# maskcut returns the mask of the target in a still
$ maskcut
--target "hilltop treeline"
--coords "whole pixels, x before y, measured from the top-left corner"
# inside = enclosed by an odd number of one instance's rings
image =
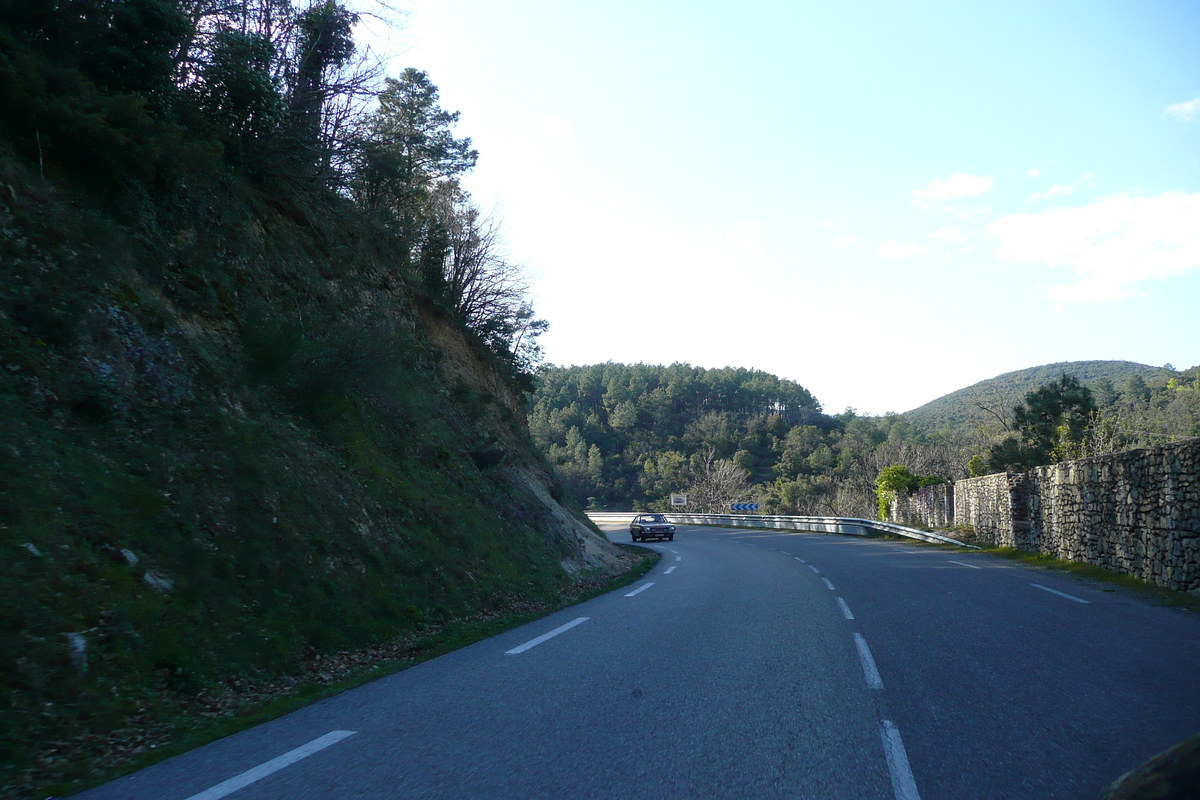
[[[1150,372],[1132,372],[1119,384],[1106,377],[1093,379],[1090,388],[1064,370],[1057,379],[1024,394],[1023,399],[1010,405],[998,390],[990,395],[975,393],[972,401],[977,423],[963,432],[963,448],[987,449],[988,456],[975,461],[973,472],[1025,469],[1041,464],[1153,446],[1200,436],[1200,367],[1179,371],[1168,365]],[[1018,438],[1028,439],[1030,430],[1040,427],[1041,445],[1031,449],[1012,446]],[[1062,391],[1069,383],[1074,390]],[[1051,407],[1060,413],[1047,413]]]
[[[610,364],[541,369],[530,407],[529,424],[534,441],[555,466],[559,476],[578,501],[595,507],[667,509],[671,493],[687,493],[690,510],[726,511],[730,502],[756,500],[767,513],[869,516],[875,509],[874,480],[882,467],[908,460],[922,473],[955,477],[966,469],[953,464],[945,443],[917,432],[900,417],[862,418],[850,410],[840,415],[825,415],[816,399],[800,385],[760,371],[732,368],[709,370],[679,363],[667,366]]]
[[[1006,415],[1029,392],[1055,380],[1064,374],[1075,378],[1092,391],[1107,396],[1116,395],[1135,375],[1148,382],[1164,382],[1165,369],[1128,361],[1098,360],[1053,363],[1002,374],[942,396],[904,414],[911,422],[925,430],[968,430],[991,421],[991,409],[1000,408]]]

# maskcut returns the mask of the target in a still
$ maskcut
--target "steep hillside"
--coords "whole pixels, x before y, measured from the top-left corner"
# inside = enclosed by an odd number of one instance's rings
[[[194,162],[185,181],[161,173],[149,162],[147,181],[82,182],[75,167],[48,156],[43,168],[0,142],[0,594],[0,681],[7,703],[0,721],[1,794],[17,797],[54,777],[69,782],[136,750],[177,740],[180,714],[221,714],[220,699],[244,686],[298,674],[325,655],[384,643],[454,621],[547,606],[572,593],[580,578],[613,573],[626,565],[618,552],[556,498],[565,496],[528,440],[517,373],[411,280],[391,241],[338,197],[292,185],[245,181],[211,163]],[[136,142],[114,151],[113,160],[136,158]],[[141,142],[156,141],[152,123],[141,117]]]
[[[1107,382],[1109,387],[1122,388],[1134,375],[1148,381],[1160,375],[1163,369],[1129,361],[1078,361],[1054,363],[1003,374],[940,397],[903,415],[909,421],[920,429],[931,432],[946,428],[959,429],[972,426],[989,419],[989,412],[981,409],[980,404],[1010,412],[1013,405],[1022,399],[1026,393],[1064,374],[1073,375],[1095,392]]]

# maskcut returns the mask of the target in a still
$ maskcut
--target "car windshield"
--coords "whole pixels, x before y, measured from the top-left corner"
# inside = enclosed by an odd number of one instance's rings
[[[666,522],[665,518],[661,515],[645,515],[640,518],[641,522],[655,523],[659,523]]]

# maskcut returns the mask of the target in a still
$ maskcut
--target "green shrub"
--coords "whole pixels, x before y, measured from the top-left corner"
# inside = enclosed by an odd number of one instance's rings
[[[897,494],[902,491],[912,495],[918,488],[946,483],[944,479],[938,476],[923,476],[912,473],[907,466],[899,465],[892,465],[881,470],[876,479],[877,512],[879,520],[886,520],[889,516],[891,505]]]

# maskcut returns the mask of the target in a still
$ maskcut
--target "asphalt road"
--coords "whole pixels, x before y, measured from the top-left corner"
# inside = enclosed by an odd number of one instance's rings
[[[652,546],[664,554],[658,567],[636,584],[261,725],[80,795],[89,800],[250,800],[312,798],[914,798],[1092,798],[1116,776],[1200,729],[1200,622],[1193,613],[1151,606],[1128,593],[987,557],[901,543],[796,532],[681,528],[674,541]],[[607,526],[616,541],[628,541],[621,526]]]

